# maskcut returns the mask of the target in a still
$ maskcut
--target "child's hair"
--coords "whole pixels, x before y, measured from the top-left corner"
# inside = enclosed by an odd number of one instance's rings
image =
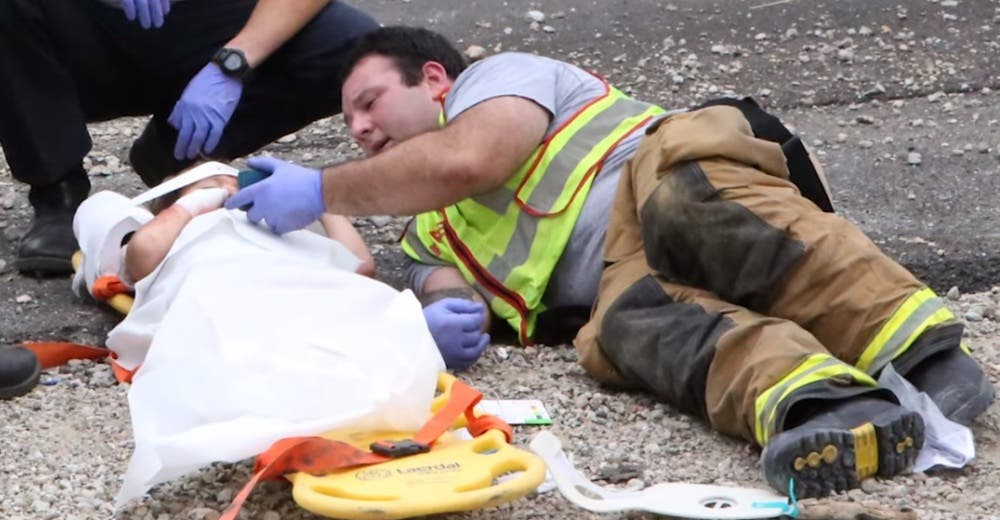
[[[156,198],[147,203],[149,211],[155,215],[158,214],[168,207],[174,204],[180,197],[181,189],[177,189]]]

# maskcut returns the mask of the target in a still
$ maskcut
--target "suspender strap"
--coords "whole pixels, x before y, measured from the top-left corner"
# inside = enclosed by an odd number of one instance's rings
[[[781,122],[778,118],[765,111],[749,96],[742,99],[728,98],[712,99],[692,109],[693,110],[718,105],[732,106],[740,110],[748,121],[754,133],[755,137],[780,144],[790,173],[790,181],[797,186],[802,195],[814,203],[823,211],[833,213],[834,209],[813,162],[799,137],[792,134]]]

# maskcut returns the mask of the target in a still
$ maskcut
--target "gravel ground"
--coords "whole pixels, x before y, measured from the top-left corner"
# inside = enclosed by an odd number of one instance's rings
[[[609,391],[593,383],[576,363],[576,353],[569,347],[524,348],[493,345],[475,367],[462,376],[490,398],[541,398],[555,420],[552,431],[561,437],[581,471],[604,484],[638,485],[669,481],[767,487],[760,475],[757,450],[740,441],[717,435],[698,420],[679,414],[644,395]],[[0,405],[0,491],[0,510],[7,519],[87,519],[112,517],[112,504],[130,455],[131,441],[125,386],[116,384],[107,365],[75,361],[68,366],[44,372],[42,385],[28,395]],[[1000,457],[997,441],[1000,410],[996,405],[974,426],[978,448],[977,459],[963,471],[928,474],[921,473],[886,481],[873,481],[839,499],[870,505],[912,507],[927,519],[1000,518],[992,512]],[[236,464],[217,464],[187,478],[156,487],[147,499],[120,512],[119,519],[214,519],[249,477],[250,462]],[[961,295],[952,290],[950,305],[968,323],[968,339],[994,379],[1000,374],[1000,327],[995,319],[1000,287],[988,293]],[[549,492],[495,508],[453,516],[467,519],[552,517],[559,518],[591,517],[567,503],[557,492]],[[243,517],[272,520],[315,518],[293,504],[287,485],[270,482],[258,488],[246,505]],[[518,427],[517,442],[524,445],[539,428]]]

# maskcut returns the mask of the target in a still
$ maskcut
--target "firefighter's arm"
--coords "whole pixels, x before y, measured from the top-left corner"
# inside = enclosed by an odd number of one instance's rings
[[[349,215],[413,215],[447,206],[469,197],[491,191],[503,185],[530,156],[543,139],[549,123],[550,114],[535,102],[519,97],[505,96],[490,99],[468,109],[442,129],[422,134],[397,144],[373,157],[332,166],[323,171],[323,195],[328,212]]]

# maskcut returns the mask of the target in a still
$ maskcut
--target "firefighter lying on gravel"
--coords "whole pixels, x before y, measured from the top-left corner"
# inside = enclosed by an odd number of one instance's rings
[[[252,220],[266,219],[278,233],[299,228],[329,212],[348,215],[415,214],[401,245],[414,262],[410,275],[413,288],[427,300],[448,294],[483,300],[518,332],[522,341],[552,342],[573,324],[574,309],[593,304],[589,320],[573,339],[585,369],[602,382],[647,390],[680,410],[706,418],[715,429],[762,445],[765,476],[775,488],[807,497],[858,487],[862,478],[900,474],[911,465],[924,440],[921,416],[904,409],[875,379],[888,363],[934,400],[947,417],[967,426],[991,404],[995,391],[983,371],[961,344],[962,326],[931,290],[885,255],[851,223],[831,211],[816,163],[787,129],[749,100],[728,100],[663,116],[656,106],[633,100],[595,76],[569,64],[522,53],[502,53],[465,68],[461,56],[439,35],[416,28],[383,28],[364,39],[355,51],[342,93],[346,124],[369,158],[315,170],[289,163],[275,164],[271,178],[237,192],[226,206],[253,204]],[[472,346],[476,330],[454,338],[454,343]]]

